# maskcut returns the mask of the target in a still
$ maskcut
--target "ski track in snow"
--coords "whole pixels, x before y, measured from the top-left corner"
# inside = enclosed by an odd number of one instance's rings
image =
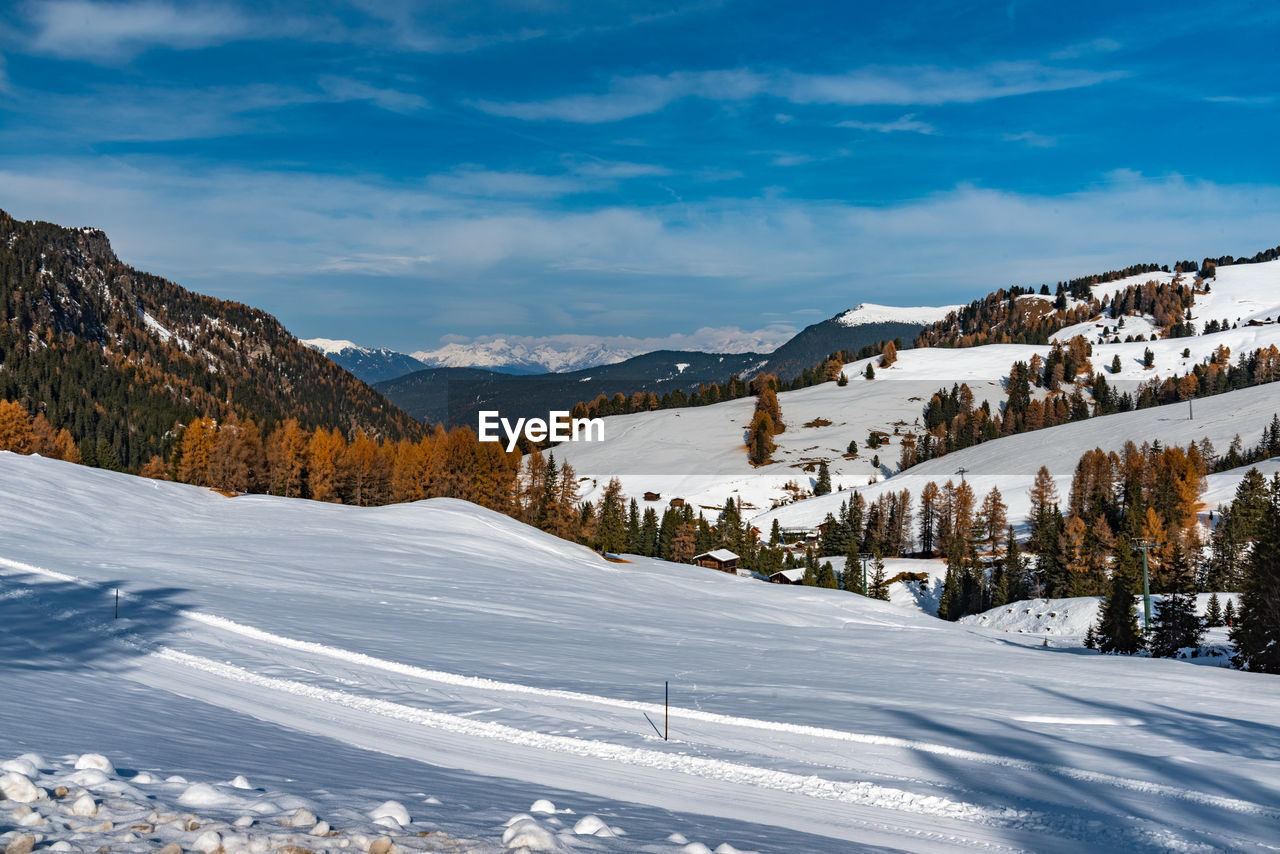
[[[460,735],[500,741],[517,746],[642,767],[820,799],[1013,829],[1042,830],[1050,828],[1079,840],[1094,834],[1070,816],[1053,816],[1029,810],[991,808],[939,796],[919,794],[863,781],[850,783],[721,760],[668,753],[592,740],[526,731],[500,723],[473,720],[469,715],[449,714],[256,673],[246,669],[150,643],[105,623],[95,628],[162,660],[235,682]],[[1103,784],[1130,791],[1173,798],[1280,822],[1280,809],[1247,801],[1136,779],[901,738],[726,715],[673,706],[672,718],[828,740],[895,748],[1088,783]],[[302,652],[399,675],[458,687],[533,696],[662,715],[663,705],[519,684],[423,668],[321,644],[282,636],[211,614],[182,609],[179,615],[208,627],[281,648]],[[75,576],[0,557],[0,567],[64,582],[95,586]],[[30,591],[16,590],[0,594],[7,597],[27,596]],[[121,598],[133,598],[122,590]]]

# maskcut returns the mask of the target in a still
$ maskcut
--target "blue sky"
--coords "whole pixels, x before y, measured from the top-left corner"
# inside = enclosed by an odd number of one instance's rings
[[[0,205],[15,216],[105,228],[122,259],[197,290],[269,309],[301,337],[328,336],[409,351],[487,335],[686,336],[766,342],[863,301],[911,304],[967,301],[1001,285],[1051,281],[1132,263],[1252,252],[1280,243],[1280,126],[1275,15],[1267,3],[1020,3],[690,2],[321,0],[313,3],[17,1],[0,23]]]

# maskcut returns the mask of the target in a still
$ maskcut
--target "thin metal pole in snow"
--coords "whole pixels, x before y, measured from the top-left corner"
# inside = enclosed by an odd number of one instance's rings
[[[664,681],[664,741],[669,740],[669,681]]]
[[[118,619],[119,601],[119,590],[120,589],[116,588],[115,593],[115,610],[114,619]]]

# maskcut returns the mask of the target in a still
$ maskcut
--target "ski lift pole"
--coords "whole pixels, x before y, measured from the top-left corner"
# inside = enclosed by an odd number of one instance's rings
[[[1144,610],[1144,623],[1143,627],[1144,635],[1150,632],[1151,610],[1149,584],[1148,551],[1155,544],[1149,540],[1140,540],[1134,544],[1143,551],[1143,588]]]

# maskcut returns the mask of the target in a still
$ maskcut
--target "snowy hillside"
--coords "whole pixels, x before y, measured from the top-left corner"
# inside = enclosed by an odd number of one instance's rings
[[[1280,820],[1280,751],[1268,734],[1280,727],[1280,682],[1271,677],[1157,660],[1078,656],[1018,645],[898,607],[834,591],[786,587],[650,560],[619,564],[469,504],[449,500],[367,509],[257,496],[239,497],[0,452],[0,670],[0,754],[107,755],[120,773],[73,782],[119,817],[145,792],[224,824],[250,805],[185,807],[178,789],[145,782],[175,774],[200,783],[244,777],[261,793],[212,792],[277,806],[258,815],[266,828],[301,804],[337,829],[365,833],[370,810],[390,799],[405,806],[412,825],[387,829],[401,851],[428,849],[432,829],[499,850],[700,852],[996,849],[1048,851],[1265,850]],[[74,839],[56,806],[36,804],[44,833]],[[19,803],[4,802],[2,833],[22,834]],[[67,773],[63,766],[22,775],[45,788]],[[662,740],[664,680],[671,686],[670,742]]]
[[[786,431],[777,436],[773,463],[756,469],[746,460],[745,437],[755,400],[747,399],[698,408],[652,412],[606,419],[605,442],[558,446],[555,453],[588,477],[586,498],[594,498],[610,476],[619,475],[629,496],[651,491],[663,496],[657,507],[678,496],[704,508],[717,508],[731,495],[759,513],[790,499],[789,482],[807,492],[816,480],[817,463],[827,461],[835,486],[863,487],[897,473],[902,434],[919,430],[923,409],[934,392],[964,382],[973,390],[976,405],[988,400],[994,412],[1007,399],[1004,384],[1013,363],[1047,355],[1050,347],[1006,344],[957,349],[923,348],[900,351],[894,365],[883,369],[876,358],[846,364],[847,387],[829,383],[778,395]],[[1238,432],[1247,444],[1255,443],[1272,415],[1280,410],[1280,384],[1194,401],[1195,421],[1188,421],[1189,406],[1181,405],[1111,416],[1001,439],[926,463],[868,490],[911,488],[914,495],[928,479],[947,480],[964,466],[979,492],[998,482],[1009,501],[1005,478],[1015,475],[1031,477],[1042,463],[1068,480],[1081,454],[1097,445],[1118,450],[1130,438],[1186,443],[1208,436],[1222,452]],[[1093,370],[1106,372],[1111,388],[1133,392],[1142,381],[1186,373],[1224,346],[1235,356],[1280,342],[1280,262],[1222,267],[1209,294],[1198,295],[1193,315],[1201,329],[1210,317],[1240,324],[1237,329],[1186,338],[1093,345]],[[817,524],[848,496],[831,496],[795,503],[754,521],[764,529],[775,516],[785,525],[805,527]],[[888,435],[887,443],[872,451],[865,444],[873,429]],[[1248,320],[1269,317],[1273,322],[1248,327]],[[875,379],[862,377],[869,362],[875,366]],[[857,457],[846,456],[850,440],[857,442]],[[1154,355],[1152,368],[1143,366],[1148,347]],[[1141,326],[1140,318],[1129,318],[1125,328]],[[1120,372],[1109,372],[1114,358],[1119,356]],[[1011,519],[1023,510],[1011,504]]]
[[[841,325],[850,326],[878,323],[895,323],[928,324],[945,318],[948,314],[961,308],[959,305],[941,306],[917,306],[911,307],[882,305],[870,303],[862,303],[836,317],[835,321]]]

